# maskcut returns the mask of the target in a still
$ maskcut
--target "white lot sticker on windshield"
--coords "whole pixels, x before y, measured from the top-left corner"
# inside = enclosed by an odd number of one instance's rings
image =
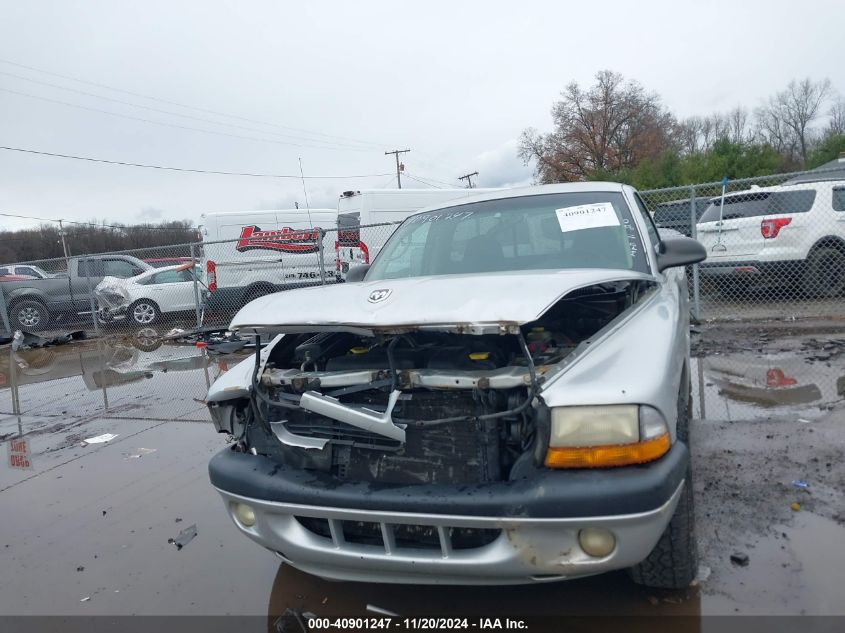
[[[556,209],[555,212],[562,232],[567,232],[593,228],[619,226],[620,223],[612,204],[608,202],[601,202]]]

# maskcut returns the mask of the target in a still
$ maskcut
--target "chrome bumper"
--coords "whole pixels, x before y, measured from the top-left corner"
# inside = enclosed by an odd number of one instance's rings
[[[254,541],[279,555],[284,561],[305,572],[331,580],[423,584],[520,584],[581,577],[629,567],[641,562],[655,546],[673,514],[684,485],[683,480],[667,502],[652,511],[626,515],[567,518],[507,518],[401,513],[330,508],[264,501],[232,494],[218,489],[236,526]],[[599,559],[589,556],[578,546],[578,531],[589,526],[610,529],[616,537],[616,547],[610,555]],[[491,541],[476,547],[454,547],[451,535],[461,528],[498,531]],[[424,547],[395,538],[402,526],[431,526],[437,542]],[[378,544],[352,542],[343,536],[345,522],[370,524],[380,536]],[[242,525],[234,515],[234,505],[239,502],[249,505],[255,513],[256,523],[250,527]],[[320,520],[327,527],[324,536],[305,526],[300,518]]]

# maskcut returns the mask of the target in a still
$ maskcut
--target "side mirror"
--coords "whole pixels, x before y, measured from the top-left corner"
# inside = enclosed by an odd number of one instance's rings
[[[371,265],[368,264],[361,265],[351,266],[348,271],[346,275],[346,282],[358,282],[363,280]]]
[[[667,237],[661,241],[658,247],[657,262],[660,273],[667,268],[685,266],[700,262],[706,259],[707,255],[706,249],[698,241],[688,237]]]

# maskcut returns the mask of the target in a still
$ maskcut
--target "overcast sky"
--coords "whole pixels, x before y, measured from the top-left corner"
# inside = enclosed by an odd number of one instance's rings
[[[480,187],[531,183],[531,170],[516,157],[518,135],[526,126],[549,129],[551,104],[570,80],[589,84],[597,70],[613,69],[661,94],[666,105],[678,116],[708,113],[741,104],[752,107],[795,77],[829,78],[840,92],[845,92],[842,40],[845,5],[840,1],[624,2],[416,2],[158,1],[40,1],[0,0],[0,60],[153,97],[156,101],[0,62],[0,145],[129,162],[223,171],[298,174],[300,157],[305,175],[383,175],[351,180],[308,180],[307,189],[311,207],[333,206],[344,189],[395,186],[393,157],[383,151],[407,147],[405,186],[421,186],[409,177],[459,186],[456,176],[478,170]],[[0,212],[52,218],[130,222],[185,218],[198,223],[203,212],[284,207],[305,203],[301,181],[165,172],[0,151]],[[34,222],[0,217],[1,228],[27,227]],[[56,85],[126,103],[63,90]]]

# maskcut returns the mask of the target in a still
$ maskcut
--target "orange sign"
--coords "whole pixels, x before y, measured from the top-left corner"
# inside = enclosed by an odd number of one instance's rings
[[[12,439],[7,443],[8,449],[9,467],[19,469],[32,469],[32,465],[29,447],[28,440],[21,438]]]

